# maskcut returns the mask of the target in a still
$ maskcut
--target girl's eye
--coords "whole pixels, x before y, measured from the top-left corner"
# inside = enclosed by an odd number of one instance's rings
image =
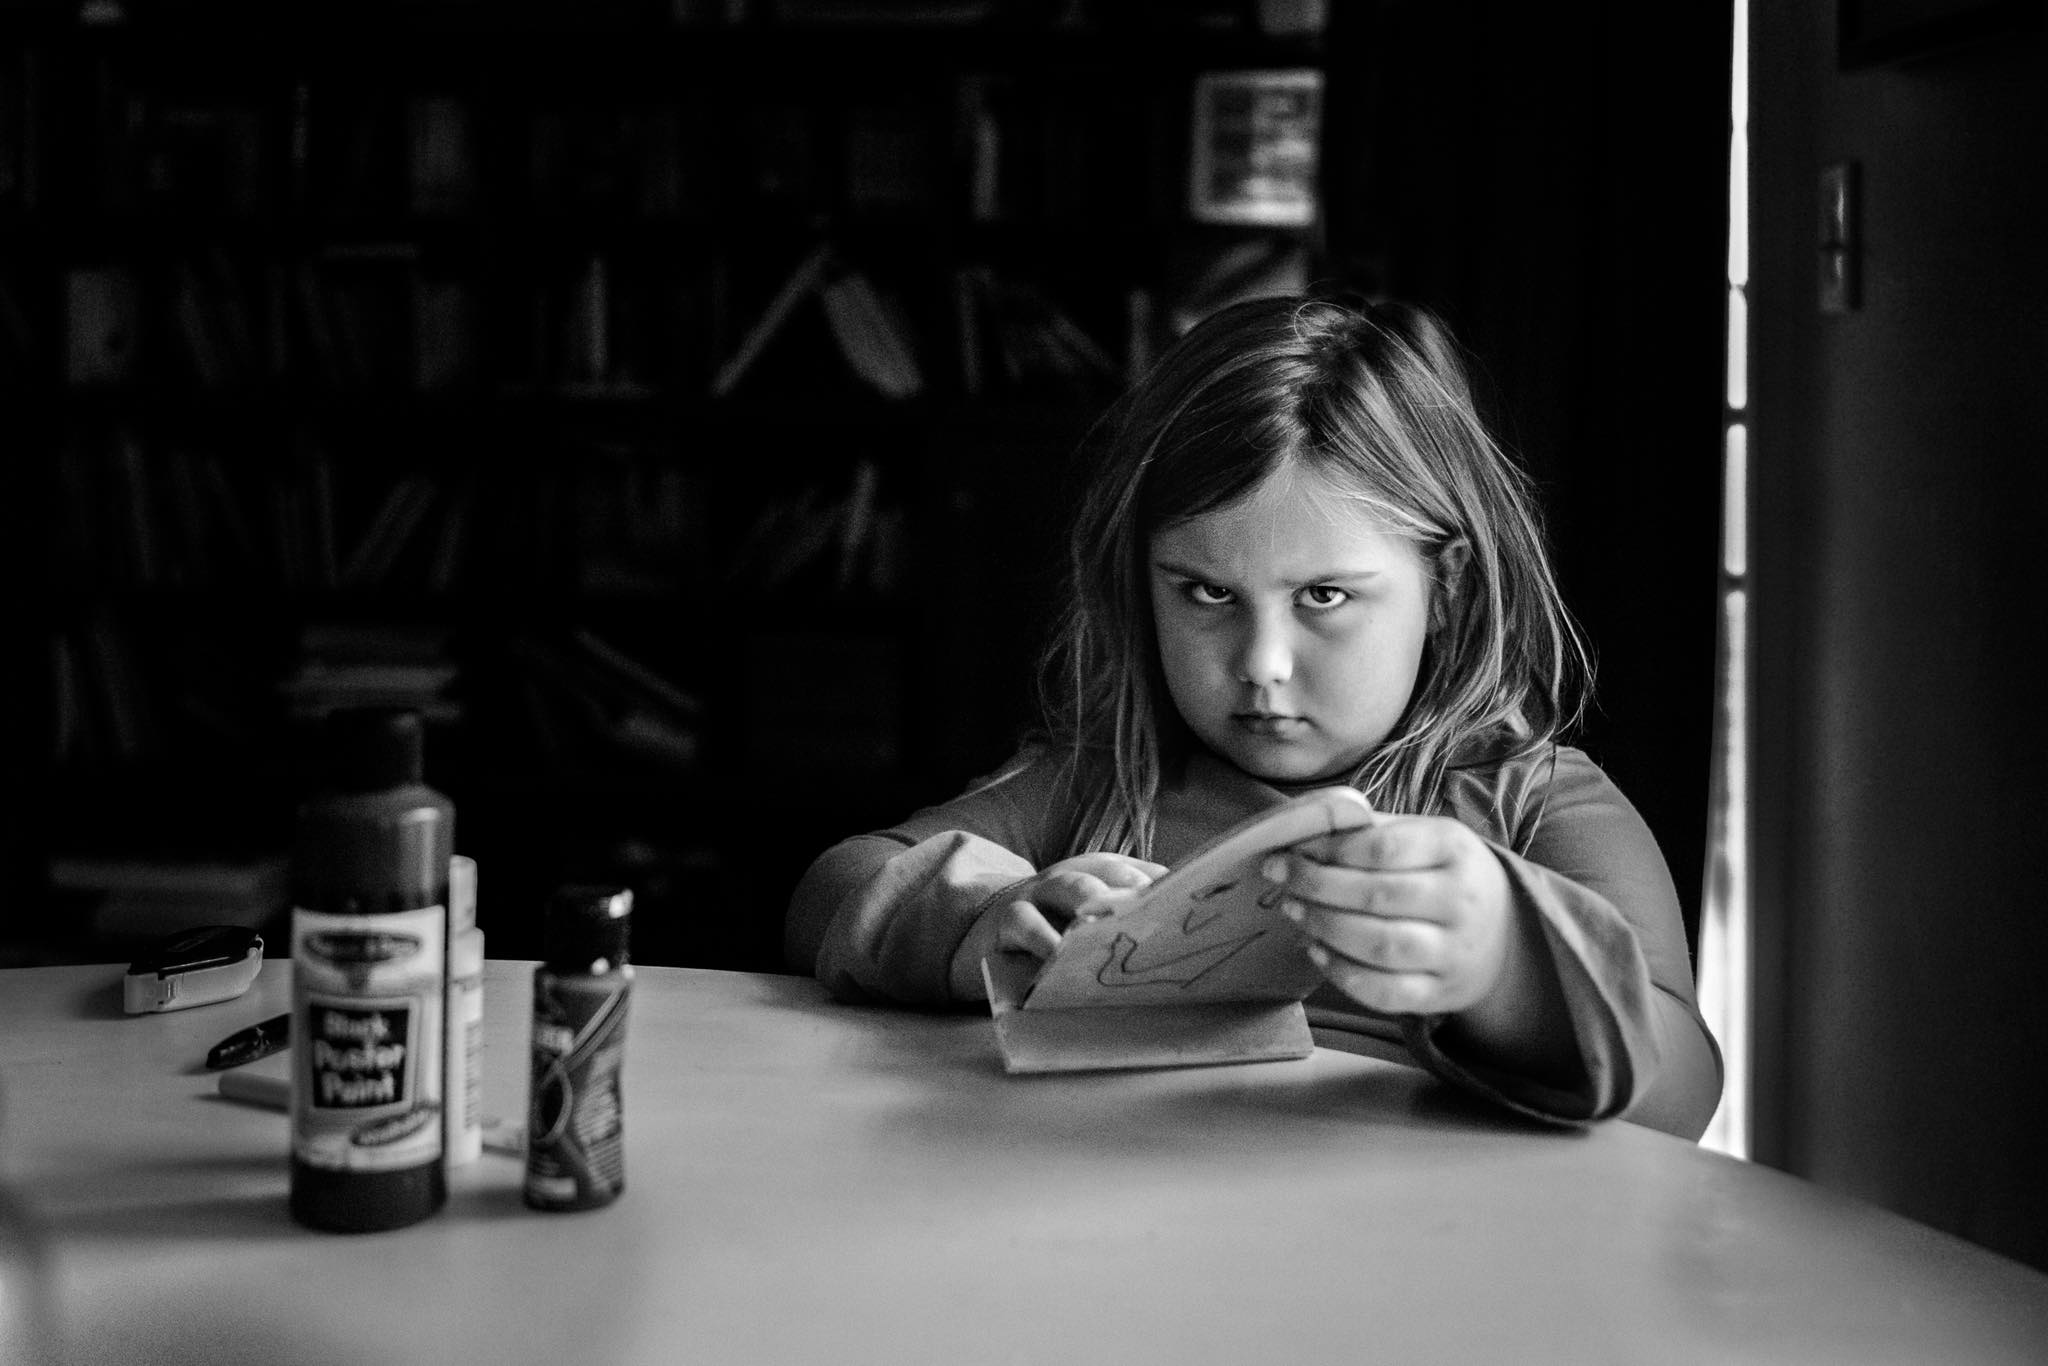
[[[1313,585],[1302,590],[1300,599],[1310,608],[1327,610],[1341,605],[1350,600],[1351,594],[1344,589],[1328,585]]]
[[[1226,604],[1232,599],[1229,590],[1210,584],[1195,581],[1191,581],[1183,585],[1182,591],[1189,600],[1197,605],[1214,606]]]

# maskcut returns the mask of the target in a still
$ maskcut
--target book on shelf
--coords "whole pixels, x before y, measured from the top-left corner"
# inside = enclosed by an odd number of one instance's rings
[[[873,460],[864,458],[856,462],[850,488],[843,502],[839,517],[839,539],[834,586],[842,594],[854,587],[860,576],[864,556],[869,549],[877,518],[877,497],[880,479],[879,468]]]
[[[593,252],[582,262],[569,282],[563,312],[562,387],[571,392],[606,392],[612,388],[611,331],[611,271],[605,252]]]
[[[409,205],[409,135],[404,97],[384,84],[368,84],[343,91],[330,87],[329,97],[312,100],[308,131],[307,176],[310,193],[325,211],[345,215],[371,215],[401,211]]]
[[[1049,386],[1096,388],[1114,384],[1126,371],[1108,347],[1080,325],[1047,289],[1028,279],[984,265],[972,264],[957,268],[953,281],[960,331],[960,360],[963,388],[970,393],[982,393],[997,374],[1009,388],[1025,390]]]
[[[712,393],[718,396],[729,396],[805,303],[815,298],[821,305],[832,340],[852,374],[884,397],[900,400],[921,394],[924,384],[908,322],[899,303],[861,270],[841,261],[829,242],[812,249],[786,278],[713,378]]]
[[[519,330],[495,341],[506,347],[506,371],[514,387],[575,397],[640,397],[690,381],[701,383],[705,343],[697,334],[706,325],[706,284],[653,254],[608,249],[588,252],[536,272],[517,283],[509,313],[522,321]]]
[[[212,450],[186,449],[183,454],[200,486],[202,502],[208,511],[208,544],[232,566],[252,570],[263,563],[261,543],[250,515],[248,501],[243,492],[229,477],[221,456]]]
[[[1045,222],[1082,227],[1141,223],[1154,215],[1152,175],[1145,171],[1146,162],[1157,164],[1172,131],[1156,96],[1135,80],[1110,84],[1029,82],[1010,71],[973,71],[956,76],[953,86],[953,146],[968,219],[975,222]]]
[[[396,391],[411,387],[414,380],[413,332],[415,321],[414,283],[420,273],[418,244],[408,241],[383,241],[327,245],[313,262],[302,262],[296,291],[317,378],[326,386],[346,390]]]
[[[102,610],[76,626],[70,640],[69,677],[74,686],[72,707],[81,743],[75,757],[126,762],[142,759],[156,749],[161,733],[155,700],[132,636],[110,613]]]
[[[289,905],[289,856],[281,851],[258,855],[174,858],[132,854],[59,853],[50,859],[47,879],[54,894],[84,902],[88,937],[111,949],[150,942],[195,925],[230,924],[281,936],[283,917]]]
[[[307,580],[315,587],[330,588],[339,585],[341,573],[338,543],[334,461],[325,445],[313,431],[301,428],[293,434],[297,458],[294,466],[305,490],[306,549],[304,557]]]
[[[571,494],[573,502],[572,575],[582,591],[607,595],[652,595],[668,593],[698,576],[698,561],[709,530],[701,476],[659,453],[642,449],[629,442],[581,440],[569,448],[576,465]]]
[[[40,44],[26,43],[0,54],[0,210],[27,210],[37,208],[41,197],[46,52]]]
[[[272,279],[267,272],[254,279],[222,248],[215,247],[196,257],[180,258],[172,269],[172,311],[180,344],[192,376],[203,388],[216,389],[250,382],[276,374],[283,360],[276,345],[273,315],[283,303],[267,289]]]
[[[547,641],[530,634],[517,637],[510,646],[513,662],[523,675],[522,686],[538,739],[556,759],[586,763],[595,754],[607,754],[673,769],[693,767],[699,758],[704,706],[694,694],[632,655],[586,630],[575,631],[566,642]]]
[[[574,629],[572,640],[584,653],[630,687],[635,688],[656,704],[667,708],[679,719],[694,721],[703,718],[704,705],[701,699],[649,665],[585,627]]]
[[[727,580],[749,594],[769,594],[830,554],[839,537],[840,509],[821,484],[811,482],[793,492],[770,496],[761,506],[748,528],[741,534],[724,570]]]
[[[262,118],[252,105],[191,102],[145,96],[141,170],[143,194],[149,202],[181,211],[246,216],[255,213],[262,203]]]
[[[409,206],[412,212],[425,217],[465,212],[478,200],[480,185],[476,117],[471,101],[453,92],[415,94],[406,99],[407,175]]]
[[[353,379],[351,362],[344,351],[333,316],[326,281],[316,261],[300,260],[291,270],[296,308],[295,313],[311,364],[312,376],[325,386],[339,389]]]
[[[82,706],[82,671],[77,648],[69,634],[58,633],[49,637],[47,645],[48,681],[51,712],[48,757],[60,767],[82,752],[87,744]]]
[[[1011,208],[1005,193],[1006,154],[1005,109],[1016,97],[1016,78],[1008,73],[968,73],[957,80],[954,90],[954,143],[962,171],[967,215],[973,222],[995,222],[1007,216]]]
[[[526,120],[526,190],[531,207],[547,213],[581,213],[658,218],[677,216],[705,196],[712,157],[714,113],[707,100],[685,93],[669,97],[609,103],[587,101],[543,105],[530,111]]]
[[[80,115],[90,128],[92,155],[83,183],[98,208],[119,212],[148,208],[198,214],[246,216],[258,211],[263,199],[263,117],[254,102],[192,98],[188,93],[148,85],[127,68],[125,55],[99,51],[90,57],[83,74],[87,94]]]
[[[711,93],[699,90],[680,93],[674,100],[659,101],[642,111],[639,132],[638,212],[652,218],[706,216],[717,207],[716,178],[718,136],[712,131],[720,125],[720,111]]]
[[[917,396],[925,385],[909,340],[909,328],[895,302],[883,295],[866,275],[856,270],[844,269],[823,287],[821,298],[835,339],[853,371],[884,397],[900,400]]]
[[[473,467],[465,471],[447,492],[442,519],[427,566],[425,583],[429,590],[443,593],[451,591],[462,583],[468,559],[478,496],[479,472]]]
[[[843,492],[830,491],[823,482],[813,481],[792,492],[768,496],[736,543],[724,568],[724,579],[750,595],[769,595],[798,582],[816,580],[822,589],[841,595],[865,593],[886,594],[899,583],[904,509],[885,489],[876,462],[865,458],[856,461]]]
[[[139,286],[135,270],[121,264],[73,267],[66,275],[66,314],[68,321],[66,378],[71,385],[82,387],[122,384],[136,375],[141,334]]]
[[[269,462],[252,472],[246,466],[231,475],[220,452],[179,442],[166,442],[150,453],[153,465],[162,470],[178,536],[177,581],[266,584],[287,588],[331,588],[337,583],[333,467],[324,449],[303,432],[293,436],[291,458]]]
[[[294,81],[290,95],[289,113],[285,139],[286,201],[293,209],[303,210],[309,206],[311,189],[313,100],[311,82],[302,77]]]
[[[474,383],[480,367],[479,346],[481,303],[476,286],[464,277],[421,268],[410,273],[412,388],[423,393],[445,392]]]
[[[312,720],[341,707],[396,707],[417,710],[430,723],[459,720],[464,709],[454,690],[460,679],[460,666],[450,653],[447,632],[439,628],[382,623],[312,622],[302,628],[291,672],[279,680],[278,689],[292,718]]]
[[[151,454],[151,464],[159,476],[157,482],[163,511],[164,555],[169,582],[180,585],[203,584],[218,579],[223,574],[214,545],[213,525],[190,449],[181,443],[163,442]]]
[[[159,582],[162,569],[158,547],[159,536],[149,466],[140,441],[132,428],[123,423],[114,430],[111,441],[114,470],[124,510],[125,545],[128,553],[129,571],[135,584],[149,587]]]
[[[418,470],[408,472],[391,484],[340,566],[337,582],[344,587],[376,587],[390,582],[399,559],[418,536],[441,492],[437,478],[430,472]]]
[[[713,378],[712,391],[716,397],[729,395],[802,302],[813,295],[824,283],[834,255],[829,244],[821,244],[809,252],[781,283],[765,307],[743,335],[731,357],[722,364]]]

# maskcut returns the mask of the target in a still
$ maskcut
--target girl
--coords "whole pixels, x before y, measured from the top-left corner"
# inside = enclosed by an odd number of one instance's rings
[[[1620,1115],[1696,1139],[1719,1101],[1719,1055],[1699,1015],[1675,891],[1653,836],[1620,792],[1584,754],[1560,742],[1584,707],[1586,653],[1556,588],[1527,481],[1482,428],[1450,336],[1425,312],[1392,304],[1356,309],[1320,299],[1263,299],[1226,308],[1188,333],[1122,403],[1071,536],[1067,609],[1046,657],[1043,733],[993,777],[887,831],[842,841],[817,859],[795,892],[785,933],[789,961],[844,999],[935,1004],[983,999],[980,959],[1003,949],[1047,956],[1081,905],[1112,906],[1244,816],[1313,787],[1348,782],[1387,816],[1369,827],[1274,856],[1265,867],[1327,981],[1307,1002],[1323,1041],[1337,1028],[1397,1039],[1438,1076],[1526,1113],[1573,1122]]]

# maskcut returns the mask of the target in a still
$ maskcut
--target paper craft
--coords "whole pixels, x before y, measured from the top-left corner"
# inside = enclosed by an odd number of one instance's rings
[[[1278,911],[1279,890],[1259,874],[1260,864],[1274,851],[1370,823],[1373,809],[1355,789],[1333,786],[1305,794],[1231,828],[1110,915],[1075,920],[1053,956],[1041,964],[1013,953],[983,961],[983,972],[1007,1069],[1013,1072],[1184,1065],[1306,1056],[1312,1046],[1301,1001],[1321,979],[1296,928]]]

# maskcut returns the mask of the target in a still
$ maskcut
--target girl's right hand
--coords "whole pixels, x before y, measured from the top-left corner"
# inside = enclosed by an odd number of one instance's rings
[[[982,959],[1002,951],[1022,951],[1042,960],[1052,954],[1076,911],[1091,901],[1121,899],[1135,894],[1168,871],[1164,865],[1115,853],[1099,852],[1074,856],[1050,865],[992,898],[957,949],[950,966],[950,983],[955,1000],[978,1000],[987,997],[980,967]]]

